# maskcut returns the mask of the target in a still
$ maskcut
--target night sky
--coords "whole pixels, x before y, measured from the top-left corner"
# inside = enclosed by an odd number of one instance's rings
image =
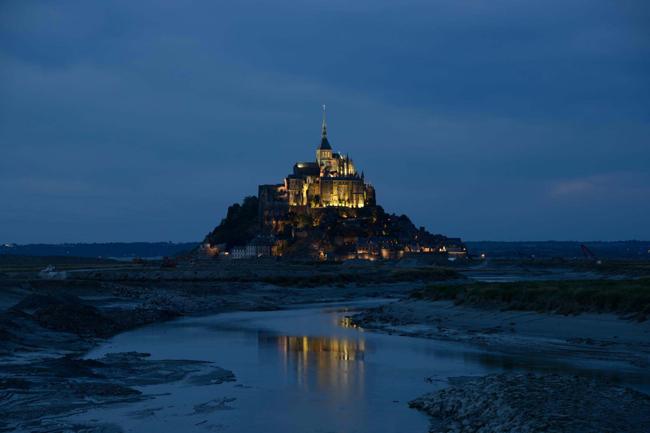
[[[0,2],[0,242],[199,241],[224,215],[228,205],[256,192],[259,183],[279,183],[297,160],[313,160],[320,138],[321,104],[328,104],[328,133],[333,149],[348,153],[377,190],[377,201],[391,212],[404,213],[431,231],[470,240],[589,240],[650,239],[650,1],[389,1],[384,0],[164,1],[135,0],[106,2],[4,0]]]

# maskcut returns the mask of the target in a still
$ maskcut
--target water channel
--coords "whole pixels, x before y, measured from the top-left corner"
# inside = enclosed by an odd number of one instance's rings
[[[113,421],[127,431],[179,432],[189,431],[262,432],[335,432],[342,433],[365,432],[427,432],[428,418],[407,406],[408,401],[422,394],[444,386],[447,377],[476,375],[516,368],[564,368],[551,364],[491,354],[472,346],[456,343],[369,332],[350,326],[346,318],[354,309],[388,301],[374,300],[337,305],[313,305],[296,309],[266,312],[241,312],[194,318],[188,318],[142,328],[117,336],[88,354],[91,359],[112,352],[134,351],[151,353],[153,359],[185,359],[210,361],[235,373],[237,380],[219,385],[193,386],[185,382],[143,387],[139,390],[156,397],[142,402],[91,411],[77,416],[80,421]]]

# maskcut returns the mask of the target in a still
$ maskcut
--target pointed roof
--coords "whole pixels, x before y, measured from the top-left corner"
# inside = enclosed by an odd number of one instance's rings
[[[324,105],[322,106],[323,110],[322,131],[321,138],[321,142],[319,147],[317,148],[320,150],[331,150],[332,148],[327,138],[326,112],[326,106]]]
[[[318,148],[320,150],[331,150],[332,148],[326,136],[323,136],[321,140],[321,142]]]

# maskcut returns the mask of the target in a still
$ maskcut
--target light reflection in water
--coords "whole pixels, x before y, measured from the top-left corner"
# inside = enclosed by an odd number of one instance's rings
[[[356,323],[355,324],[350,316],[344,316],[340,318],[334,317],[335,323],[337,325],[344,328],[352,328],[357,329],[361,332],[363,332],[363,328],[359,327]]]
[[[362,338],[295,336],[280,336],[259,334],[259,341],[260,347],[269,348],[274,346],[281,359],[281,363],[287,377],[295,377],[296,384],[302,389],[315,391],[326,390],[336,397],[339,403],[343,403],[346,398],[359,398],[363,396],[365,376],[364,356],[366,349],[366,341]]]

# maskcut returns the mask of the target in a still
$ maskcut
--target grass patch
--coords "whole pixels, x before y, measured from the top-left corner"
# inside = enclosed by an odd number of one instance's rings
[[[503,309],[545,312],[553,312],[563,314],[577,314],[585,312],[632,314],[643,320],[650,318],[650,278],[626,280],[575,280],[553,281],[534,281],[499,283],[477,283],[443,286],[445,285],[430,286],[412,293],[411,298],[429,300],[452,300],[457,304],[464,304],[476,306],[496,306]]]

